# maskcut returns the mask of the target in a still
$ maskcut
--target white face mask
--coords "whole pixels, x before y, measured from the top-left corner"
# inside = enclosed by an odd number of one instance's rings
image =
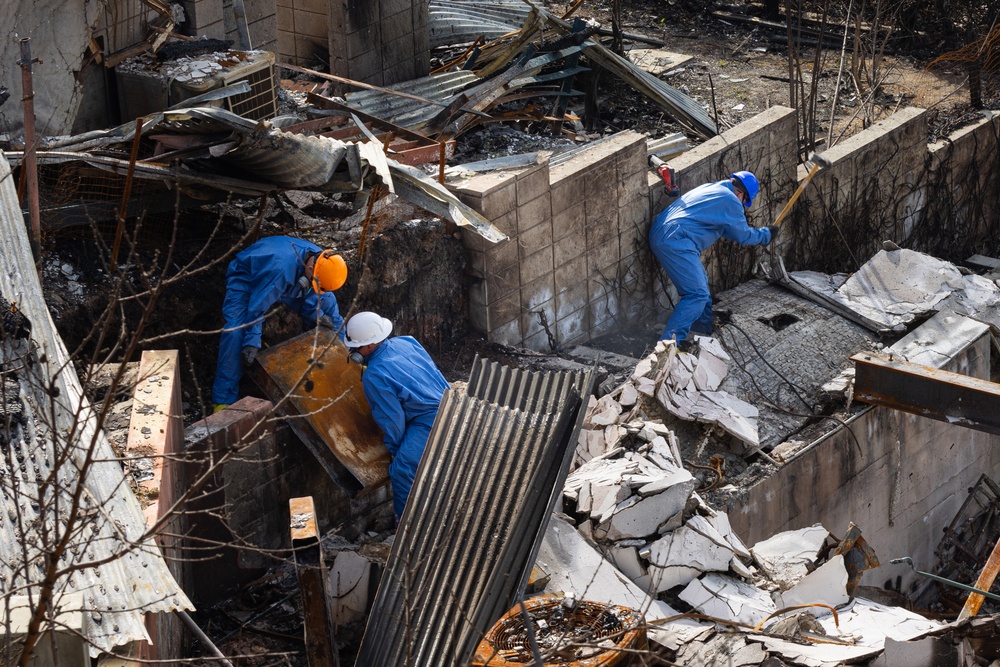
[[[357,364],[363,366],[364,362],[364,356],[360,352],[356,350],[352,350],[348,355],[348,362]]]
[[[307,291],[311,288],[310,281],[304,274],[298,278],[297,283],[303,291]]]

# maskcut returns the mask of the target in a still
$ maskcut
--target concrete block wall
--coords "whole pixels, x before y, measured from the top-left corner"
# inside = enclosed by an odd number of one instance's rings
[[[194,36],[205,36],[215,39],[233,40],[234,48],[240,48],[239,35],[231,0],[178,0],[185,12],[186,23],[180,27],[183,34]],[[278,43],[278,33],[276,0],[243,0],[252,49],[259,50],[277,51]],[[278,0],[284,2],[288,0]]]
[[[277,42],[277,55],[279,60],[306,67],[315,67],[319,61],[327,60],[329,50],[328,43],[329,37],[328,4],[327,0],[276,0]]]
[[[983,252],[979,239],[992,236],[988,223],[1000,209],[1000,170],[989,167],[1000,161],[1000,112],[983,110],[983,118],[970,126],[957,130],[945,139],[929,145],[929,163],[928,194],[924,217],[936,221],[934,234],[913,233],[914,247],[925,248],[935,243],[966,248],[960,257]]]
[[[906,108],[822,152],[833,166],[818,171],[797,203],[788,234],[783,233],[780,246],[789,269],[806,268],[827,272],[845,271],[858,268],[843,265],[846,256],[862,263],[879,250],[884,239],[893,239],[905,246],[905,240],[922,221],[926,202],[928,146],[926,110]],[[799,166],[799,179],[806,175],[805,166]]]
[[[496,342],[539,350],[581,342],[617,327],[623,321],[622,294],[629,267],[643,250],[644,228],[649,219],[645,137],[627,131],[590,148],[572,160],[550,168],[546,162],[517,172],[502,172],[480,175],[451,186],[462,200],[483,214],[511,238],[496,246],[463,229],[463,242],[468,250],[472,284],[470,288],[470,324]]]
[[[428,11],[426,0],[329,0],[329,48],[331,73],[377,85],[387,85],[424,76],[429,72],[429,44]]]

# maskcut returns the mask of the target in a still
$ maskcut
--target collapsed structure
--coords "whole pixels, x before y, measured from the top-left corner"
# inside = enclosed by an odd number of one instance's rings
[[[576,125],[567,105],[509,110],[501,106],[525,97],[574,94],[574,78],[591,66],[615,74],[667,111],[701,143],[670,162],[684,186],[724,177],[738,164],[765,182],[755,220],[771,220],[808,172],[799,162],[794,109],[776,106],[722,134],[702,106],[599,42],[600,27],[570,23],[531,3],[380,3],[323,21],[331,39],[303,34],[313,12],[292,2],[274,10],[306,19],[259,41],[267,21],[233,14],[212,22],[217,2],[184,2],[196,30],[250,41],[239,51],[176,56],[169,67],[135,56],[162,50],[177,14],[159,2],[131,3],[156,11],[144,21],[129,13],[128,32],[101,18],[105,47],[90,45],[90,16],[72,14],[72,39],[119,66],[121,123],[87,127],[86,76],[68,85],[70,67],[37,90],[72,88],[64,106],[41,94],[39,139],[3,108],[5,156],[17,170],[0,173],[4,219],[2,295],[32,325],[5,328],[3,365],[8,462],[5,598],[18,589],[89,622],[73,623],[93,655],[128,649],[134,657],[172,658],[188,653],[173,615],[220,600],[242,579],[294,546],[309,662],[319,664],[338,648],[331,626],[372,616],[360,645],[360,664],[406,664],[409,658],[483,664],[557,656],[580,659],[650,650],[681,664],[710,664],[723,654],[747,666],[772,658],[807,666],[928,655],[995,657],[967,638],[987,631],[973,620],[947,625],[918,616],[884,589],[927,607],[938,592],[920,569],[978,577],[991,543],[959,540],[997,504],[991,356],[1000,326],[994,259],[973,256],[964,268],[933,257],[994,253],[998,119],[991,113],[939,143],[927,145],[927,112],[909,107],[824,152],[831,166],[815,177],[776,249],[754,253],[721,246],[707,257],[723,320],[691,355],[663,341],[645,358],[592,354],[603,336],[660,322],[674,295],[649,258],[644,231],[667,197],[645,159],[663,146],[628,130],[574,148],[444,169],[458,137],[490,117]],[[372,220],[416,211],[446,221],[465,263],[453,290],[470,327],[490,342],[563,358],[527,355],[538,371],[506,370],[477,361],[466,389],[449,394],[438,417],[412,502],[389,552],[369,558],[354,543],[323,547],[326,529],[363,532],[385,526],[384,463],[377,438],[337,430],[338,420],[363,420],[340,385],[319,396],[315,377],[332,374],[336,345],[315,336],[296,339],[298,367],[261,365],[258,381],[271,400],[249,398],[185,428],[178,354],[143,351],[125,451],[111,452],[100,429],[115,397],[92,409],[45,308],[21,214],[48,230],[110,220],[119,223],[109,266],[133,262],[138,236],[118,255],[125,220],[238,196],[252,199],[257,232],[277,192],[358,194],[340,230],[362,228],[354,269],[373,271],[362,252]],[[287,85],[315,114],[310,118],[278,118],[277,67],[300,72],[326,40],[332,72]],[[487,39],[456,59],[452,69],[387,89],[381,87],[427,73],[425,36],[432,45]],[[13,173],[27,175],[35,163],[42,174],[41,206],[18,205]],[[30,600],[21,633],[32,641],[59,623],[46,607]],[[422,266],[392,266],[370,280],[419,290]],[[449,314],[410,315],[404,326],[431,335],[426,323]],[[595,618],[615,628],[600,637],[575,631]],[[181,555],[208,552],[219,561],[181,566]],[[844,251],[857,261],[853,274],[832,273]],[[156,292],[156,280],[119,299],[124,303]],[[148,503],[145,525],[127,479]],[[365,49],[375,25],[387,48]],[[528,589],[549,591],[547,601],[524,601]],[[278,66],[265,48],[272,40],[287,63]],[[954,569],[955,551],[976,556]],[[421,231],[439,229],[407,215]],[[215,647],[194,627],[207,654]]]

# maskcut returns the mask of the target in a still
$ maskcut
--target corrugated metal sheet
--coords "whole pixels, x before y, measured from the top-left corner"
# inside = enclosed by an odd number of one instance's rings
[[[344,94],[346,102],[350,107],[400,126],[411,128],[419,128],[442,111],[440,107],[430,106],[422,102],[378,91],[367,90]],[[479,80],[475,73],[465,70],[432,75],[388,87],[389,89],[414,95],[445,104],[449,103],[466,88]]]
[[[59,556],[55,599],[66,593],[82,593],[89,621],[92,654],[147,637],[142,613],[194,608],[170,573],[154,541],[142,538],[147,528],[139,503],[123,478],[123,470],[102,430],[95,409],[84,397],[78,377],[46,307],[7,159],[0,153],[0,293],[18,307],[31,323],[30,340],[0,335],[0,367],[4,380],[3,404],[6,418],[0,424],[0,586],[4,595],[38,595],[47,553]],[[65,551],[59,553],[55,548],[65,536]]]
[[[519,0],[431,0],[429,4],[429,27],[431,48],[472,42],[481,36],[487,41],[496,39],[521,27],[530,10],[528,6]]]
[[[225,110],[212,107],[201,107],[160,113],[147,119],[143,125],[143,136],[155,135],[164,144],[188,149],[184,156],[177,158],[181,167],[143,162],[136,163],[134,177],[245,194],[266,194],[280,188],[332,192],[355,192],[376,177],[392,191],[437,216],[473,230],[491,242],[506,240],[506,235],[440,184],[419,170],[387,159],[381,145],[373,142],[341,142],[331,138],[284,132],[268,123],[249,120]],[[84,161],[93,167],[125,174],[129,162],[95,153],[101,149],[131,144],[136,124],[128,123],[106,131],[88,133],[77,138],[59,137],[48,145],[60,147],[59,153],[38,152],[39,164],[49,164],[74,160]]]
[[[368,621],[357,664],[365,667],[403,665],[466,665],[485,631],[520,598],[554,500],[564,480],[592,384],[592,374],[520,371],[477,359],[466,393],[446,392],[428,442]]]

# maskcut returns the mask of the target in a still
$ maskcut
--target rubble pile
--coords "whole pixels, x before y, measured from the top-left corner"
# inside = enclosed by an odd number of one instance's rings
[[[537,564],[551,577],[546,590],[580,598],[627,605],[645,613],[651,640],[673,652],[677,664],[708,665],[725,655],[735,665],[759,665],[770,654],[796,665],[830,665],[880,654],[888,638],[900,642],[937,629],[941,625],[908,611],[853,597],[862,572],[879,564],[853,525],[842,543],[821,525],[777,534],[748,548],[732,530],[727,514],[710,508],[697,492],[698,480],[684,465],[678,440],[671,428],[650,418],[644,402],[653,399],[673,416],[711,421],[749,445],[756,430],[749,410],[693,411],[707,393],[717,398],[711,405],[739,406],[739,401],[719,391],[729,358],[714,339],[701,337],[696,354],[680,353],[672,342],[661,342],[620,387],[603,397],[591,400],[578,444],[576,469],[568,476],[563,491],[565,518],[553,518]]]

